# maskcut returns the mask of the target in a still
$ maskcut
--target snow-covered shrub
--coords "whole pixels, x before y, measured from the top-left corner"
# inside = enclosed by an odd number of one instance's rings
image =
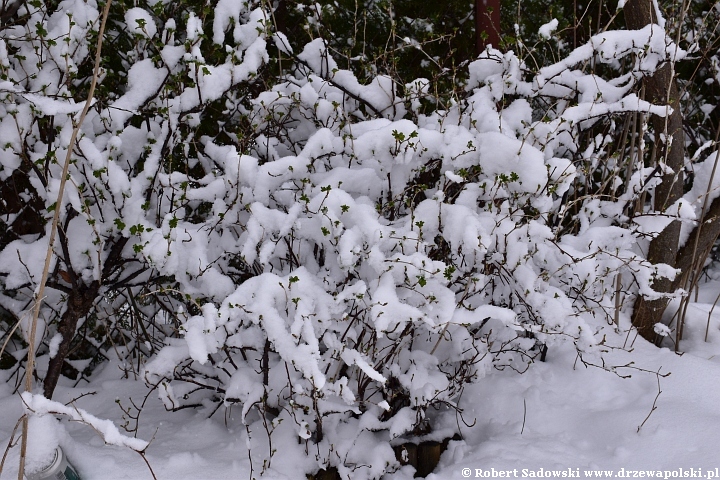
[[[577,228],[567,228],[568,194],[581,176],[571,158],[592,161],[605,146],[601,137],[579,152],[579,135],[598,120],[633,111],[664,113],[666,108],[649,105],[633,93],[636,82],[672,54],[661,28],[652,27],[636,32],[611,32],[595,37],[565,60],[529,76],[514,54],[489,51],[471,65],[468,99],[451,109],[408,120],[408,109],[426,82],[420,78],[401,95],[392,78],[380,77],[362,86],[350,71],[340,69],[322,40],[314,40],[295,56],[294,73],[254,99],[250,117],[256,139],[247,155],[207,137],[201,138],[207,158],[226,172],[186,193],[213,203],[212,235],[225,236],[226,274],[240,285],[219,304],[208,303],[183,323],[183,339],[173,339],[146,367],[147,380],[158,386],[166,407],[239,405],[242,421],[261,425],[269,437],[289,426],[314,454],[318,466],[335,466],[349,478],[375,478],[396,466],[389,445],[408,435],[450,436],[454,432],[437,412],[451,412],[465,383],[480,380],[490,367],[524,370],[558,341],[574,341],[580,355],[591,360],[602,353],[602,339],[594,337],[598,321],[610,320],[616,274],[624,272],[628,289],[652,296],[651,277],[674,272],[646,263],[636,247],[639,238],[657,231],[650,225],[630,225],[623,211],[651,182],[652,168],[635,171],[615,198],[578,198]],[[615,62],[624,56],[635,62],[633,70],[614,80],[586,74],[576,66],[588,60]],[[387,466],[357,458],[356,445],[364,445],[372,438]],[[530,100],[554,98],[557,107],[544,118],[534,118]],[[176,173],[171,179],[178,189],[189,179]]]
[[[260,2],[218,2],[212,16],[190,2],[154,3],[151,11],[116,1],[110,11],[96,97],[72,148],[64,205],[55,205],[62,171],[73,129],[88,92],[100,19],[96,3],[70,0],[57,3],[33,2],[21,5],[16,18],[4,25],[0,48],[0,95],[1,178],[6,205],[0,260],[3,286],[0,304],[22,322],[26,334],[34,294],[41,275],[53,210],[63,210],[39,331],[40,353],[62,360],[71,340],[76,351],[80,340],[99,357],[108,347],[121,355],[149,354],[162,344],[163,335],[176,331],[179,305],[195,305],[189,300],[220,301],[232,290],[232,282],[212,266],[222,252],[213,247],[204,223],[212,203],[186,195],[167,179],[180,171],[194,183],[206,180],[218,168],[206,162],[196,137],[206,133],[224,138],[238,126],[222,121],[253,85],[268,57],[266,50],[266,12],[256,7]],[[7,349],[20,359],[24,353],[20,340],[14,340]],[[177,251],[175,241],[184,246],[184,253]]]
[[[652,106],[636,96],[638,82],[677,52],[660,27],[599,34],[561,61],[532,73],[515,54],[488,50],[470,65],[466,99],[425,115],[416,107],[433,91],[425,78],[403,85],[384,75],[364,84],[337,63],[320,38],[295,51],[284,35],[270,31],[269,15],[254,2],[217,1],[211,13],[188,2],[155,3],[152,9],[116,7],[113,14],[97,100],[73,148],[65,203],[54,205],[62,164],[86,84],[98,14],[95,4],[65,0],[55,12],[43,5],[28,7],[29,21],[10,27],[0,46],[3,98],[0,113],[2,179],[19,171],[28,177],[27,197],[45,220],[61,207],[62,223],[44,316],[43,352],[54,358],[66,337],[57,333],[72,313],[105,326],[103,341],[132,340],[118,348],[153,356],[142,372],[168,409],[204,407],[208,413],[235,408],[251,436],[267,436],[268,449],[258,454],[271,461],[279,445],[306,449],[306,472],[334,465],[346,479],[376,478],[399,467],[391,446],[409,436],[452,437],[458,400],[465,384],[480,380],[491,367],[522,372],[559,342],[573,341],[581,358],[591,361],[603,353],[597,323],[610,321],[618,273],[630,294],[656,295],[649,286],[655,275],[672,275],[672,270],[648,264],[637,246],[673,217],[694,215],[680,203],[660,216],[650,211],[631,222],[626,213],[656,180],[654,170],[607,163],[603,189],[588,188],[612,135],[588,135],[593,126],[629,112],[667,113],[665,106]],[[11,240],[0,253],[3,287],[0,304],[19,318],[30,308],[48,239],[43,230]],[[293,60],[291,74],[272,78],[274,48]],[[613,65],[616,76],[606,78],[583,69],[588,61]]]

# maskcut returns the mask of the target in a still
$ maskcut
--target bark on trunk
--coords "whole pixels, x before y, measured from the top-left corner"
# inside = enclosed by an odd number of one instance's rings
[[[499,48],[500,40],[500,0],[475,0],[476,47],[475,52],[476,56],[483,52],[487,45],[491,45],[496,48]]]
[[[94,303],[100,288],[100,283],[95,281],[88,285],[81,284],[80,288],[73,288],[67,301],[67,307],[60,320],[58,328],[58,332],[62,337],[58,350],[55,356],[50,359],[48,370],[44,380],[44,397],[51,399],[58,382],[62,369],[63,363],[69,352],[71,343],[75,335],[76,328],[79,320],[88,314]]]
[[[678,252],[675,267],[680,269],[681,273],[674,281],[672,287],[674,289],[680,288],[685,285],[688,275],[692,269],[695,258],[704,258],[704,254],[709,252],[720,235],[720,198],[716,198],[710,205],[702,221],[694,228],[685,244]],[[696,244],[696,238],[698,234],[698,229],[700,229],[700,235]]]
[[[652,115],[651,121],[655,133],[656,151],[655,162],[663,161],[675,173],[663,175],[661,184],[656,187],[654,199],[654,210],[662,212],[683,196],[683,171],[685,151],[684,144],[684,137],[677,85],[671,64],[665,64],[652,76],[644,80],[646,100],[658,105],[669,104],[674,110],[667,118]],[[657,340],[653,326],[660,321],[668,303],[667,299],[649,300],[640,297],[635,301],[632,322],[642,336],[650,341]],[[648,252],[648,260],[654,264],[663,263],[676,267],[680,229],[680,222],[674,221],[663,230],[650,244]],[[657,23],[657,16],[652,0],[629,0],[623,8],[628,29],[640,29],[651,23]],[[669,292],[675,289],[674,282],[662,277],[653,283],[653,288],[659,292]],[[669,147],[663,140],[665,134],[671,139]]]
[[[276,23],[276,28],[278,32],[287,33],[287,21],[288,13],[287,4],[286,0],[279,0],[276,8],[274,12],[274,16]]]

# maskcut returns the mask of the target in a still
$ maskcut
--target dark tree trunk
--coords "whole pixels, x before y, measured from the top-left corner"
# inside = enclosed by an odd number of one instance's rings
[[[50,359],[48,370],[44,380],[44,397],[51,399],[60,376],[63,364],[69,352],[71,343],[74,337],[78,322],[82,318],[87,315],[93,306],[99,291],[100,283],[95,281],[89,285],[81,284],[79,288],[73,288],[67,301],[66,309],[61,318],[58,328],[58,332],[62,337],[58,350],[55,356]]]
[[[702,222],[698,222],[697,226],[693,230],[684,246],[679,249],[675,265],[681,272],[673,283],[673,289],[681,288],[685,284],[688,275],[693,267],[694,260],[697,258],[704,258],[709,252],[720,235],[720,198],[716,198],[709,206],[706,213],[703,218]]]
[[[275,15],[277,23],[276,27],[278,31],[282,32],[286,32],[287,28],[287,21],[288,13],[287,4],[286,0],[279,0],[278,5],[275,11]]]
[[[126,237],[119,237],[107,243],[111,244],[102,269],[101,281],[94,281],[89,284],[85,284],[77,273],[71,270],[70,256],[67,238],[63,228],[59,228],[59,237],[63,255],[62,260],[68,271],[59,271],[57,267],[55,274],[61,276],[62,280],[70,285],[65,311],[60,318],[57,331],[62,337],[57,353],[50,360],[47,373],[44,380],[44,397],[51,399],[62,371],[63,364],[69,353],[72,342],[74,338],[79,320],[88,315],[95,306],[102,285],[106,285],[109,289],[125,288],[123,280],[112,281],[117,275],[124,262],[122,256],[123,249],[130,239]],[[73,210],[69,212],[65,227],[69,224],[70,219],[78,213]],[[134,277],[135,273],[130,273],[124,278],[129,279]]]
[[[475,53],[477,57],[484,50],[487,45],[491,45],[498,49],[500,45],[500,0],[475,0],[475,6],[476,46]]]
[[[653,206],[656,211],[662,212],[683,196],[684,137],[677,84],[673,74],[672,66],[667,62],[654,75],[644,80],[645,99],[657,105],[669,104],[673,109],[673,113],[666,118],[653,115],[650,120],[655,133],[656,153],[655,162],[663,161],[675,173],[663,175],[661,184],[656,187]],[[649,300],[640,297],[635,301],[632,322],[642,336],[650,341],[656,340],[654,325],[660,321],[668,303],[667,299]],[[654,264],[664,263],[674,267],[677,259],[680,230],[680,221],[674,221],[663,230],[650,244],[647,259]],[[640,29],[652,23],[657,23],[657,17],[652,0],[629,0],[623,8],[628,29]],[[663,277],[653,282],[653,288],[659,292],[672,292],[675,288],[674,282]],[[665,134],[672,138],[670,149],[660,136]]]

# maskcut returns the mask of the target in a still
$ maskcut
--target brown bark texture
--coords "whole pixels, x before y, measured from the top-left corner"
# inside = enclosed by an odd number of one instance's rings
[[[672,287],[674,289],[681,288],[687,281],[688,273],[692,270],[695,259],[700,258],[704,259],[709,252],[720,235],[720,198],[716,198],[709,206],[702,222],[699,222],[691,233],[687,242],[678,251],[676,262],[674,266],[681,272],[673,282]]]
[[[644,79],[645,100],[658,105],[668,105],[673,109],[671,114],[666,117],[653,115],[650,120],[655,134],[656,151],[655,162],[663,161],[673,172],[662,176],[662,183],[655,188],[653,209],[661,213],[683,196],[683,171],[685,152],[682,114],[680,108],[678,88],[671,63],[666,63],[651,76]],[[647,259],[654,264],[664,263],[674,267],[677,266],[680,225],[680,221],[673,221],[655,238],[650,242]],[[650,341],[656,341],[654,325],[660,321],[668,303],[667,299],[649,300],[639,296],[635,303],[632,318],[632,322],[642,336]],[[652,23],[657,23],[657,16],[652,0],[629,0],[623,8],[628,29],[640,29]],[[677,283],[665,278],[659,278],[653,284],[654,290],[664,293],[674,291]],[[670,137],[670,145],[662,140]]]
[[[476,45],[475,54],[478,55],[483,52],[487,45],[491,45],[496,48],[499,48],[500,42],[500,0],[475,0],[475,17]]]
[[[120,289],[125,288],[125,282],[135,277],[137,272],[128,274],[124,280],[118,280],[107,285],[110,279],[116,277],[124,262],[122,252],[129,239],[125,237],[119,237],[112,241],[107,258],[104,263],[100,281],[96,280],[88,284],[84,283],[80,276],[71,267],[70,256],[68,248],[68,241],[63,229],[59,230],[62,249],[62,258],[69,271],[60,271],[56,269],[58,275],[62,277],[65,282],[71,285],[67,292],[66,308],[60,318],[57,331],[61,335],[62,339],[54,357],[50,359],[48,370],[44,379],[44,397],[51,399],[61,374],[64,362],[70,352],[71,345],[76,333],[79,320],[87,316],[93,308],[103,286],[109,289]]]
[[[75,336],[77,325],[79,320],[87,315],[93,306],[99,291],[100,284],[97,280],[88,285],[81,284],[80,288],[73,288],[68,298],[65,312],[62,314],[58,328],[58,332],[62,337],[58,350],[53,358],[50,359],[48,370],[44,380],[44,397],[51,399],[58,382],[64,361],[69,353],[72,340]]]

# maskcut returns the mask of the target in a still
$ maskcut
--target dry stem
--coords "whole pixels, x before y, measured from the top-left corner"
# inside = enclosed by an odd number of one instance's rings
[[[44,267],[37,294],[30,327],[30,332],[28,340],[28,356],[25,380],[25,391],[31,392],[35,358],[35,338],[37,331],[37,324],[53,252],[53,246],[57,231],[62,204],[63,195],[68,173],[71,155],[80,128],[90,107],[99,74],[103,37],[111,0],[107,0],[103,11],[96,49],[94,70],[92,80],[86,101],[78,121],[74,127],[68,147],[61,177],[58,195],[56,200],[54,214],[50,232]],[[28,417],[24,415],[22,427],[22,437],[18,480],[23,480],[27,447],[28,425]]]

